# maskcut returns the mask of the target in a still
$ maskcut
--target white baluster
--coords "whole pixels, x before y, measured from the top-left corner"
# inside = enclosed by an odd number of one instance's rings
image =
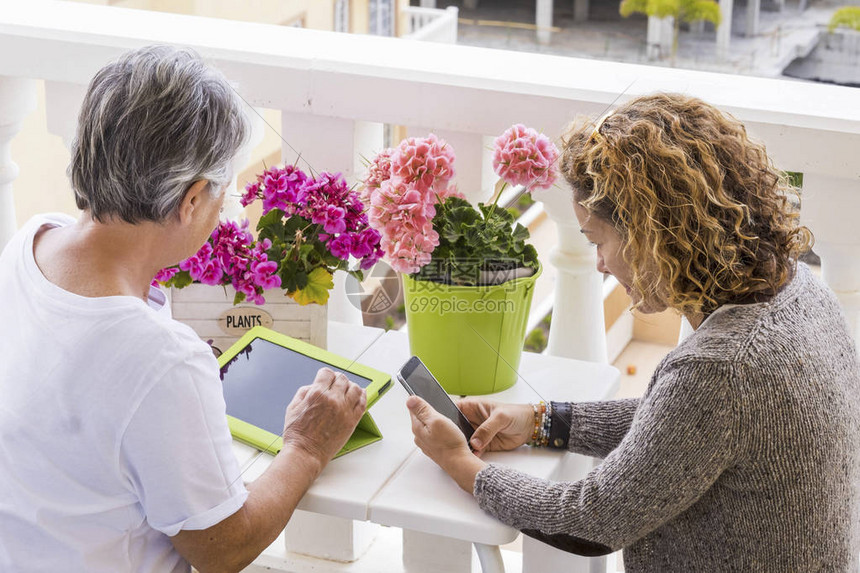
[[[558,243],[550,254],[550,261],[558,270],[555,289],[555,298],[548,347],[548,354],[603,363],[607,362],[607,355],[603,312],[602,277],[596,270],[596,254],[580,231],[580,227],[574,215],[572,193],[562,183],[546,191],[535,193],[535,198],[545,203],[545,211],[558,227]]]
[[[243,104],[250,128],[250,133],[244,146],[238,150],[237,154],[233,161],[233,177],[225,191],[226,195],[223,206],[221,216],[221,220],[238,220],[243,218],[244,208],[239,200],[244,190],[239,188],[238,176],[250,165],[253,150],[263,141],[267,128],[261,110],[255,109],[247,104]]]
[[[36,109],[37,99],[36,84],[34,80],[0,76],[0,251],[17,230],[17,222],[12,184],[19,174],[19,168],[11,159],[11,143],[14,136],[20,131],[24,118]]]
[[[45,81],[46,119],[48,133],[59,136],[62,140],[67,149],[71,150],[71,145],[76,132],[79,112],[86,93],[86,85],[54,81]]]
[[[719,58],[724,59],[728,58],[728,52],[731,39],[732,16],[733,0],[720,0],[719,5],[721,16],[721,22],[717,29],[716,37],[717,39],[717,53]]]
[[[821,256],[822,277],[839,298],[856,341],[860,341],[860,231],[857,226],[855,214],[860,210],[860,182],[856,179],[840,178],[812,173],[804,173],[801,212],[802,222],[809,227],[815,236],[814,250]]]
[[[537,0],[536,7],[536,18],[537,38],[539,43],[545,45],[549,44],[551,40],[553,16],[553,0]]]
[[[758,34],[760,25],[760,20],[761,0],[749,0],[747,4],[746,13],[746,24],[745,35],[748,37],[753,37]]]
[[[307,171],[309,167],[315,174],[321,171],[341,172],[349,184],[354,184],[363,173],[360,156],[370,157],[382,147],[382,126],[351,120],[297,113],[282,112],[281,136],[284,140],[282,157],[285,163],[297,163],[300,168]],[[347,278],[346,273],[335,273],[335,286],[329,299],[328,308],[328,320],[358,324],[362,323],[362,311],[347,298],[345,285]]]

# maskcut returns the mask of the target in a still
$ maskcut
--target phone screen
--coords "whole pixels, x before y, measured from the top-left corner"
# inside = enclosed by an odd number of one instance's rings
[[[466,437],[467,441],[471,438],[474,430],[468,420],[459,409],[434,377],[418,357],[413,356],[400,370],[397,376],[401,383],[409,393],[421,397],[440,413],[452,420],[460,429]]]

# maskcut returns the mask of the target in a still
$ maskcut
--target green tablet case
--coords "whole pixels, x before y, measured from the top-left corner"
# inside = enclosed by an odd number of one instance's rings
[[[218,358],[219,366],[223,368],[255,339],[262,339],[287,348],[338,368],[370,380],[366,390],[368,410],[390,386],[392,380],[389,375],[312,345],[264,327],[257,326],[248,331]],[[236,439],[260,450],[276,454],[283,448],[283,441],[281,437],[244,420],[228,415],[228,423],[232,436]],[[382,435],[370,414],[366,410],[352,435],[335,458],[382,439]]]

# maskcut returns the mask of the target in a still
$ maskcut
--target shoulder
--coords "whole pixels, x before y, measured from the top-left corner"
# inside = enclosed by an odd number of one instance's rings
[[[780,355],[794,351],[793,345],[811,337],[834,335],[833,330],[838,330],[842,320],[841,308],[835,296],[826,285],[811,272],[807,265],[798,263],[795,275],[771,301],[719,309],[704,322],[702,326],[678,347],[675,352],[676,358],[698,359],[716,361],[744,362],[769,355]]]
[[[54,227],[70,225],[74,220],[71,216],[60,213],[47,213],[33,216],[19,228],[17,232],[10,238],[5,248],[0,249],[5,256],[11,256],[23,254],[22,247],[31,242],[32,239],[43,226],[48,225]]]
[[[129,323],[124,330],[134,329],[137,341],[143,346],[141,354],[150,356],[163,357],[162,362],[166,363],[177,362],[182,362],[199,355],[214,358],[210,346],[199,338],[197,334],[187,325],[171,318],[168,313],[157,312],[142,305],[129,313],[128,319]]]
[[[158,312],[137,300],[134,304],[124,304],[119,308],[113,307],[93,320],[98,326],[98,333],[86,343],[92,355],[105,364],[104,369],[116,372],[125,372],[125,385],[130,390],[135,387],[134,393],[142,394],[148,392],[157,381],[169,379],[190,367],[205,378],[217,380],[218,366],[209,345],[202,341],[190,327],[171,318],[168,313]]]

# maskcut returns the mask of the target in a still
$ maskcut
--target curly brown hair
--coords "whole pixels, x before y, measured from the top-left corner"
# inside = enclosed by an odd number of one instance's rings
[[[611,223],[622,237],[622,254],[633,274],[633,287],[643,295],[637,306],[647,299],[656,300],[685,314],[709,314],[723,304],[759,301],[773,296],[792,277],[797,258],[812,246],[812,233],[798,223],[799,213],[787,196],[793,190],[784,174],[773,167],[762,145],[751,142],[742,123],[699,99],[677,94],[662,93],[636,98],[605,117],[597,126],[575,123],[564,137],[561,171],[574,190],[574,199],[591,213]]]

